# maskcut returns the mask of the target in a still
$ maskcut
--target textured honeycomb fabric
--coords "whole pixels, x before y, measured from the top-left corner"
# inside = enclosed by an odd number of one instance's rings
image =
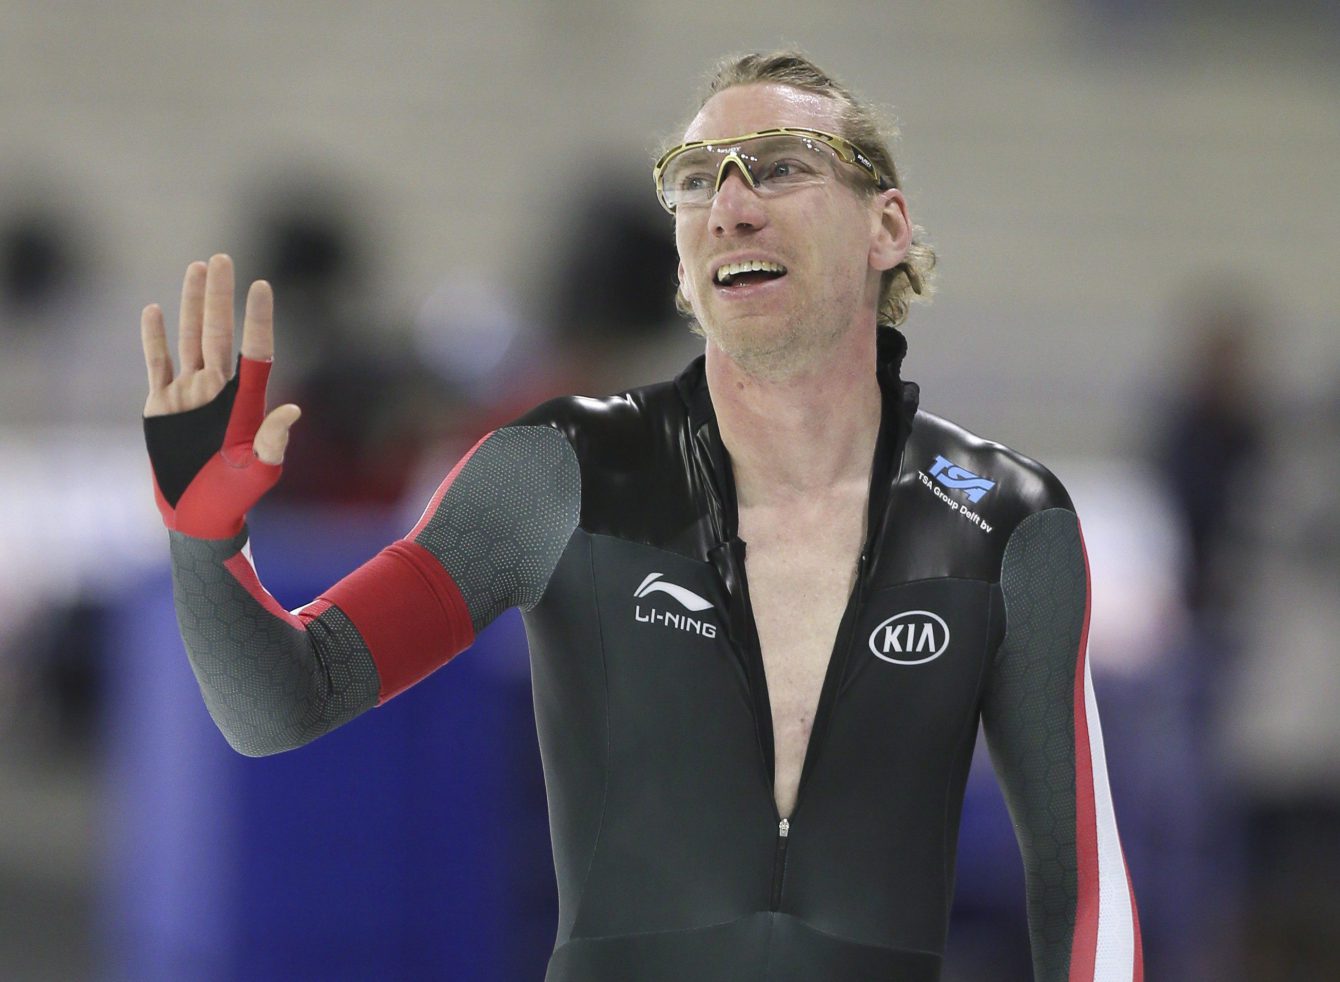
[[[264,604],[228,569],[246,544],[246,531],[231,540],[202,540],[171,532],[175,600],[180,628],[207,707],[230,744],[241,753],[256,756],[291,749],[334,729],[376,704],[381,683],[373,658],[355,625],[338,606],[330,606],[302,628]],[[414,540],[436,556],[463,593],[476,634],[511,605],[528,608],[538,601],[580,516],[580,475],[575,455],[565,436],[550,427],[528,426],[502,429],[485,439],[460,469]]]
[[[308,623],[306,632],[264,608],[223,565],[245,547],[246,529],[233,540],[201,540],[170,531],[176,612],[190,662],[211,715],[234,750],[254,757],[297,747],[350,720],[375,704],[379,688],[378,674],[361,637],[343,613],[333,606]]]
[[[506,609],[516,605],[528,611],[540,598],[580,517],[580,468],[575,454],[565,435],[548,426],[515,426],[498,430],[479,445],[444,494],[433,514],[414,540],[438,558],[464,595],[476,634]]]
[[[982,712],[995,768],[1000,776],[1020,843],[1027,879],[1027,897],[1036,979],[1067,979],[1077,904],[1076,792],[1074,694],[1076,664],[1084,626],[1087,597],[1086,571],[1077,519],[1073,512],[1055,507],[1024,519],[1012,533],[1002,563],[1001,584],[1006,610],[1006,634],[995,661]]]

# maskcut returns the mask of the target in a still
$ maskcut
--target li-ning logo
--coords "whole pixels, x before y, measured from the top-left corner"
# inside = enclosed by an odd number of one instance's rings
[[[635,619],[642,623],[657,624],[710,638],[717,637],[717,628],[715,624],[688,615],[649,606],[645,609],[639,604],[635,604]],[[654,571],[644,579],[634,593],[635,599],[641,599],[655,593],[665,593],[689,611],[696,612],[712,609],[713,603],[683,587],[661,580],[662,574]]]
[[[979,476],[964,468],[957,466],[942,456],[937,456],[929,472],[939,483],[948,488],[963,491],[968,500],[975,504],[989,491],[995,486],[995,482]]]
[[[950,634],[946,622],[937,614],[923,610],[913,610],[900,613],[889,618],[876,627],[869,638],[869,648],[876,657],[893,664],[908,665],[919,665],[940,657],[947,650]]]

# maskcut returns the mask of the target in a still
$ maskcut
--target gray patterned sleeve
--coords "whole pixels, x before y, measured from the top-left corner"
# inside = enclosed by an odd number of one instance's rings
[[[988,682],[982,714],[996,771],[1006,797],[1024,862],[1035,977],[1040,982],[1081,979],[1096,982],[1139,982],[1143,975],[1138,913],[1118,833],[1087,652],[1089,613],[1088,569],[1078,519],[1069,509],[1051,508],[1028,516],[1013,531],[1003,557],[1001,583],[1007,627]]]
[[[548,426],[514,426],[497,430],[481,443],[449,487],[414,540],[435,555],[463,593],[476,634],[506,609],[516,606],[528,611],[540,598],[580,516],[580,474],[576,455],[564,434]]]
[[[295,748],[331,730],[377,704],[384,674],[377,669],[399,653],[369,648],[368,634],[336,602],[303,622],[281,610],[254,576],[245,531],[233,540],[202,540],[170,532],[174,590],[178,621],[193,670],[210,713],[230,744],[243,755],[258,756]],[[413,540],[433,555],[462,593],[475,634],[510,606],[529,607],[539,600],[577,522],[580,510],[580,480],[576,456],[564,435],[549,426],[504,427],[485,438],[445,483],[413,533]],[[367,591],[375,564],[370,563],[330,590]]]
[[[1071,941],[1075,926],[1077,895],[1075,736],[1074,704],[1075,674],[1087,605],[1087,576],[1076,515],[1056,507],[1027,517],[1012,533],[1004,555],[1001,577],[1007,620],[1006,636],[996,657],[983,706],[983,719],[995,769],[1009,807],[1024,862],[1035,977],[1039,980],[1068,979]]]
[[[266,608],[239,580],[227,564],[240,558],[250,564],[246,551],[247,530],[232,540],[201,540],[170,531],[174,595],[178,621],[191,665],[211,716],[232,747],[243,755],[260,756],[298,747],[350,720],[375,704],[380,686],[375,666],[357,631],[338,608],[331,607],[302,627]]]

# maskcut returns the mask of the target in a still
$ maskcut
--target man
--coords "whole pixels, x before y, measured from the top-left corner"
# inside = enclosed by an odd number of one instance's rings
[[[229,382],[232,272],[226,256],[188,268],[182,301],[181,372],[174,380],[160,310],[147,307],[142,329],[150,380],[146,430],[172,551],[180,625],[208,707],[234,748],[255,755],[296,747],[384,701],[441,665],[508,606],[525,611],[559,890],[559,927],[548,980],[936,980],[941,972],[962,790],[982,719],[1025,854],[1034,962],[1038,979],[1140,979],[1138,922],[1112,815],[1086,659],[1088,580],[1078,522],[1062,486],[1040,465],[917,409],[917,388],[898,377],[905,341],[894,328],[934,259],[914,233],[890,157],[867,109],[806,59],[787,52],[726,63],[684,137],[656,166],[657,192],[675,220],[682,297],[706,338],[706,353],[674,381],[603,399],[561,398],[484,437],[448,475],[412,532],[294,615],[282,610],[255,578],[242,516],[274,481],[297,407],[281,406],[262,421],[273,325],[269,287],[254,283],[248,298],[239,373]]]

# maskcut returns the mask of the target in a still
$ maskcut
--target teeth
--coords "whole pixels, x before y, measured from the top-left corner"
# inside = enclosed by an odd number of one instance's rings
[[[772,272],[784,274],[787,270],[779,264],[760,260],[754,260],[743,262],[726,264],[719,268],[716,274],[717,283],[729,284],[735,276],[743,273],[757,271]]]

